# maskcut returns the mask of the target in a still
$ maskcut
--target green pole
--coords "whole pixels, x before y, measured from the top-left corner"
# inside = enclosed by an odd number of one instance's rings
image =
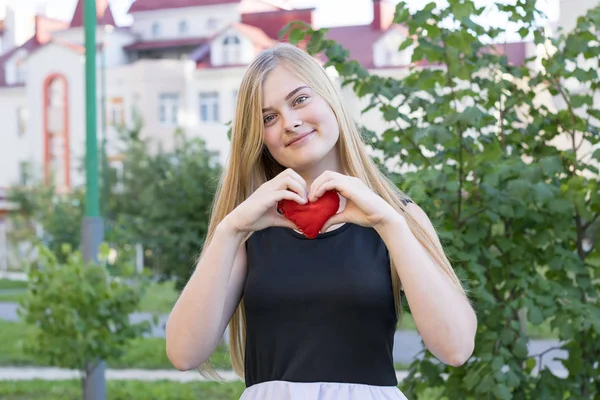
[[[82,254],[86,262],[98,262],[98,249],[103,240],[104,233],[103,220],[100,214],[98,179],[98,152],[97,129],[96,66],[96,7],[95,0],[84,0],[85,65],[86,143],[86,200],[85,216],[82,222]],[[90,364],[86,365],[84,395],[85,400],[106,400],[105,365],[104,360],[88,360]]]
[[[106,70],[104,45],[105,40],[100,51],[101,63],[100,69],[101,71],[101,126],[102,135],[101,164],[102,177],[100,209],[101,215],[105,218],[107,218],[107,207],[110,190],[109,189],[109,170],[107,154],[107,124],[106,89]]]
[[[86,79],[85,83],[86,93],[86,181],[87,185],[86,198],[86,216],[91,217],[100,217],[99,204],[98,175],[98,147],[96,130],[97,130],[96,68],[96,7],[95,0],[85,0],[84,7],[85,49],[85,75]]]

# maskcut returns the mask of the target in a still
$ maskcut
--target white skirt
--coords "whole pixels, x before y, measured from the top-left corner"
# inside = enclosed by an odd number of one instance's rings
[[[240,400],[408,400],[396,386],[376,386],[363,384],[343,383],[317,382],[307,382],[269,381],[250,386],[242,394]]]

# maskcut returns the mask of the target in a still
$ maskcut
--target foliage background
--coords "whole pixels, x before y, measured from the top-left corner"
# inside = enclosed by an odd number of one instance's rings
[[[339,74],[341,86],[348,87],[366,104],[363,112],[380,112],[390,127],[384,132],[364,131],[379,163],[402,189],[424,208],[438,229],[448,253],[476,308],[479,323],[474,355],[463,368],[453,368],[439,363],[427,350],[414,362],[402,387],[409,398],[418,398],[429,388],[441,388],[443,398],[496,399],[590,399],[600,397],[600,337],[598,219],[600,212],[600,196],[598,182],[600,100],[598,93],[600,6],[579,19],[575,30],[553,38],[537,25],[539,15],[534,1],[518,1],[513,5],[498,3],[495,7],[521,26],[520,35],[530,37],[543,52],[541,59],[532,59],[522,66],[509,64],[507,56],[490,44],[499,38],[504,29],[480,26],[476,21],[485,10],[468,0],[450,0],[447,8],[431,3],[412,15],[405,1],[397,5],[394,22],[406,26],[410,34],[399,49],[412,49],[412,66],[402,78],[375,76],[351,59],[347,50],[327,37],[327,29],[315,30],[299,22],[290,23],[281,34],[288,34],[291,42],[303,44],[311,54],[319,55]],[[548,367],[546,354],[529,354],[527,324],[551,323],[569,357],[562,361],[567,377],[553,375]],[[552,99],[564,106],[555,108]]]

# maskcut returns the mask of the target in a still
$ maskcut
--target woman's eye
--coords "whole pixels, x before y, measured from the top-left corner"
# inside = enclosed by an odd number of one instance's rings
[[[296,99],[296,103],[300,103],[304,101],[309,97],[306,96],[301,96]]]
[[[272,117],[273,119],[274,117],[273,115],[269,115],[263,118],[264,122],[264,123],[268,123],[272,121]]]

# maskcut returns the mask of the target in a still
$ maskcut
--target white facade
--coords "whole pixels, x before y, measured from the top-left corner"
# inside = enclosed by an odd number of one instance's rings
[[[240,9],[252,7],[251,0],[237,4],[169,9],[131,13],[135,23],[128,29],[99,24],[96,36],[102,48],[97,57],[98,134],[99,140],[106,133],[109,146],[109,158],[118,155],[116,124],[133,124],[134,109],[143,119],[142,137],[151,139],[153,145],[169,149],[172,145],[175,131],[182,128],[188,135],[203,137],[209,149],[219,151],[221,163],[225,161],[229,153],[228,124],[233,120],[237,91],[247,63],[251,61],[266,36],[257,35],[256,28],[240,27]],[[4,123],[0,136],[0,188],[23,184],[26,169],[37,178],[44,176],[45,166],[44,89],[48,76],[63,76],[68,86],[68,127],[70,162],[70,185],[84,184],[84,177],[80,171],[85,149],[85,60],[82,47],[84,40],[83,29],[79,27],[53,33],[54,40],[30,54],[26,50],[18,51],[4,62],[7,83],[24,85],[0,88],[0,117]],[[207,51],[210,67],[198,68],[192,59],[139,59],[132,61],[125,47],[133,43],[171,41],[206,38],[207,48],[199,47],[198,52]],[[382,34],[372,45],[374,72],[399,78],[408,72],[405,66],[410,60],[412,49],[408,48],[401,53],[392,51],[406,39],[401,30],[391,29]],[[382,121],[379,111],[374,109],[365,114],[360,113],[367,105],[367,99],[359,101],[348,87],[343,92],[349,111],[367,127],[380,133],[393,126]],[[562,0],[560,25],[572,26],[574,19],[586,8],[598,4],[598,0]],[[274,8],[261,3],[266,11]],[[168,49],[161,48],[163,55],[168,55]]]
[[[67,127],[71,168],[70,173],[72,185],[76,186],[84,183],[82,174],[74,173],[80,168],[85,152],[85,117],[84,58],[82,54],[60,45],[50,44],[32,53],[27,59],[28,75],[26,90],[27,102],[30,114],[31,138],[29,152],[33,166],[39,169],[44,163],[44,133],[44,88],[49,77],[56,76],[63,76],[66,80],[68,104],[68,110]],[[67,190],[66,184],[61,177],[57,179],[58,190]],[[57,119],[62,118],[58,114]],[[62,153],[63,149],[57,149]]]
[[[132,27],[132,31],[144,40],[157,40],[191,38],[207,37],[213,35],[226,27],[233,22],[239,21],[240,17],[237,8],[238,6],[234,4],[228,4],[224,5],[217,5],[198,7],[187,7],[184,12],[180,9],[169,9],[157,11],[136,12],[134,15],[135,21]]]
[[[560,0],[558,26],[562,27],[565,32],[571,31],[576,25],[578,17],[585,14],[590,9],[599,5],[600,5],[600,0]]]
[[[0,185],[8,183],[24,183],[26,173],[28,168],[27,164],[32,158],[31,150],[32,145],[31,130],[28,124],[31,120],[27,115],[27,109],[26,92],[24,87],[12,87],[0,89],[0,121],[2,121],[2,128],[0,131],[0,176],[3,180]]]
[[[255,53],[252,41],[239,32],[235,27],[231,27],[218,35],[211,41],[211,64],[214,66],[226,66],[230,64],[238,65],[241,64],[249,64],[255,56]]]
[[[1,38],[0,43],[0,53],[3,53],[21,45],[34,35],[35,31],[35,25],[34,20],[35,16],[31,11],[14,5],[9,5],[7,0],[2,0],[0,3],[0,19],[4,21],[4,33]]]
[[[398,52],[397,50],[401,44],[405,41],[406,37],[401,33],[398,30],[392,29],[375,42],[373,46],[374,56],[374,63],[376,67],[395,66],[405,66],[410,64],[412,56],[412,46],[405,50],[406,51]]]

